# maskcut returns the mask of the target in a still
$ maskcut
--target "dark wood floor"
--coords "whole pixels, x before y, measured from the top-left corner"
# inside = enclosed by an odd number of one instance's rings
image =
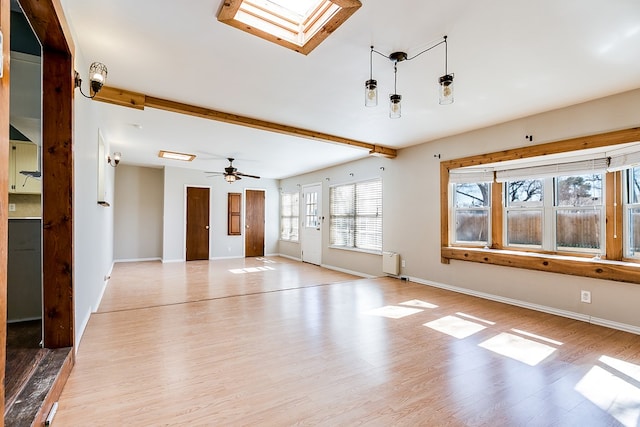
[[[640,336],[561,317],[390,278],[362,279],[279,258],[170,263],[116,264],[99,312],[92,315],[79,347],[75,366],[61,396],[54,427],[99,425],[252,426],[497,426],[638,427],[640,423]]]
[[[5,416],[16,398],[27,382],[46,353],[40,346],[42,331],[41,324],[41,320],[32,320],[23,322],[11,323],[7,324],[7,340],[5,373]]]

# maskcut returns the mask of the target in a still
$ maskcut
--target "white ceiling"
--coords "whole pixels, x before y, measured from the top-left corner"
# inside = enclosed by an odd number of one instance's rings
[[[364,6],[307,57],[218,22],[216,16],[223,0],[108,0],[62,0],[67,18],[77,37],[76,46],[88,63],[77,65],[85,81],[89,62],[100,61],[109,66],[107,85],[180,102],[391,147],[399,148],[640,87],[640,0],[496,0],[474,1],[362,0]],[[227,157],[235,157],[239,171],[271,178],[282,178],[367,156],[367,151],[149,109],[142,111],[98,103],[104,122],[102,131],[112,151],[122,151],[123,163],[191,167],[203,170],[223,170]],[[403,95],[403,118],[389,120],[386,100],[393,87],[392,62],[374,55],[373,73],[379,84],[380,101],[378,108],[364,108],[364,82],[369,76],[369,45],[383,52],[406,51],[410,56],[438,41],[446,33],[449,43],[449,72],[455,73],[455,103],[440,107],[437,100],[437,78],[444,73],[444,50],[440,47],[398,67],[398,93]],[[194,153],[199,157],[191,164],[157,159],[158,149]]]

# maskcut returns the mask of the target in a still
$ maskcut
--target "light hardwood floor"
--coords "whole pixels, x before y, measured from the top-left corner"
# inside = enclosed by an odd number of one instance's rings
[[[78,350],[76,364],[62,394],[53,426],[160,426],[273,426],[306,425],[347,426],[640,426],[640,336],[390,278],[364,279],[276,257],[172,264],[148,263],[117,264],[98,312],[92,315]]]

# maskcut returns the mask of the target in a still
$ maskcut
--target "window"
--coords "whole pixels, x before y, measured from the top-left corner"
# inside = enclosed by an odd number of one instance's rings
[[[517,245],[536,248],[542,248],[544,201],[543,181],[540,179],[522,179],[524,180],[510,181],[505,184],[505,194],[506,244],[510,246]]]
[[[456,243],[471,243],[489,245],[490,210],[491,204],[490,184],[486,182],[480,182],[478,183],[462,183],[454,184],[454,212],[455,234],[454,239]]]
[[[359,249],[376,252],[382,252],[382,183],[380,179],[330,187],[330,244],[335,247]]]
[[[626,171],[626,186],[625,223],[628,230],[625,248],[625,256],[632,258],[640,258],[640,167],[634,167]]]
[[[505,246],[518,246],[541,249],[548,251],[578,252],[599,253],[604,247],[604,208],[602,192],[603,174],[575,175],[511,181],[504,182],[504,191]]]
[[[281,193],[280,220],[281,229],[280,232],[280,239],[290,241],[299,241],[299,193],[295,192],[296,193]]]
[[[308,192],[305,196],[305,215],[304,226],[308,228],[318,228],[319,224],[318,199],[317,201],[318,193],[316,192]]]
[[[350,17],[361,5],[360,0],[240,0],[242,1],[224,2],[217,20],[269,41],[273,42],[306,55],[322,42],[330,34]]]
[[[640,140],[640,128],[631,128],[623,130],[483,154],[441,162],[441,180],[442,262],[446,264],[453,259],[635,283],[640,283]],[[472,237],[482,234],[484,223],[473,233],[463,234],[460,218],[483,208],[484,191],[472,186],[485,181],[491,192],[488,219],[487,239],[491,244],[484,247],[477,247],[485,240]]]
[[[590,174],[586,175],[564,176],[555,179],[555,203],[554,207],[556,246],[556,250],[562,251],[589,252],[599,253],[604,247],[604,219],[602,190],[603,174]]]

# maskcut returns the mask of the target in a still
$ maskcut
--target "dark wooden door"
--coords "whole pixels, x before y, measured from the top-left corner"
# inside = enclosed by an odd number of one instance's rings
[[[209,210],[210,188],[187,187],[186,232],[186,261],[197,260],[209,260]]]
[[[245,257],[264,256],[264,251],[265,205],[265,192],[260,190],[246,190],[245,217]]]

